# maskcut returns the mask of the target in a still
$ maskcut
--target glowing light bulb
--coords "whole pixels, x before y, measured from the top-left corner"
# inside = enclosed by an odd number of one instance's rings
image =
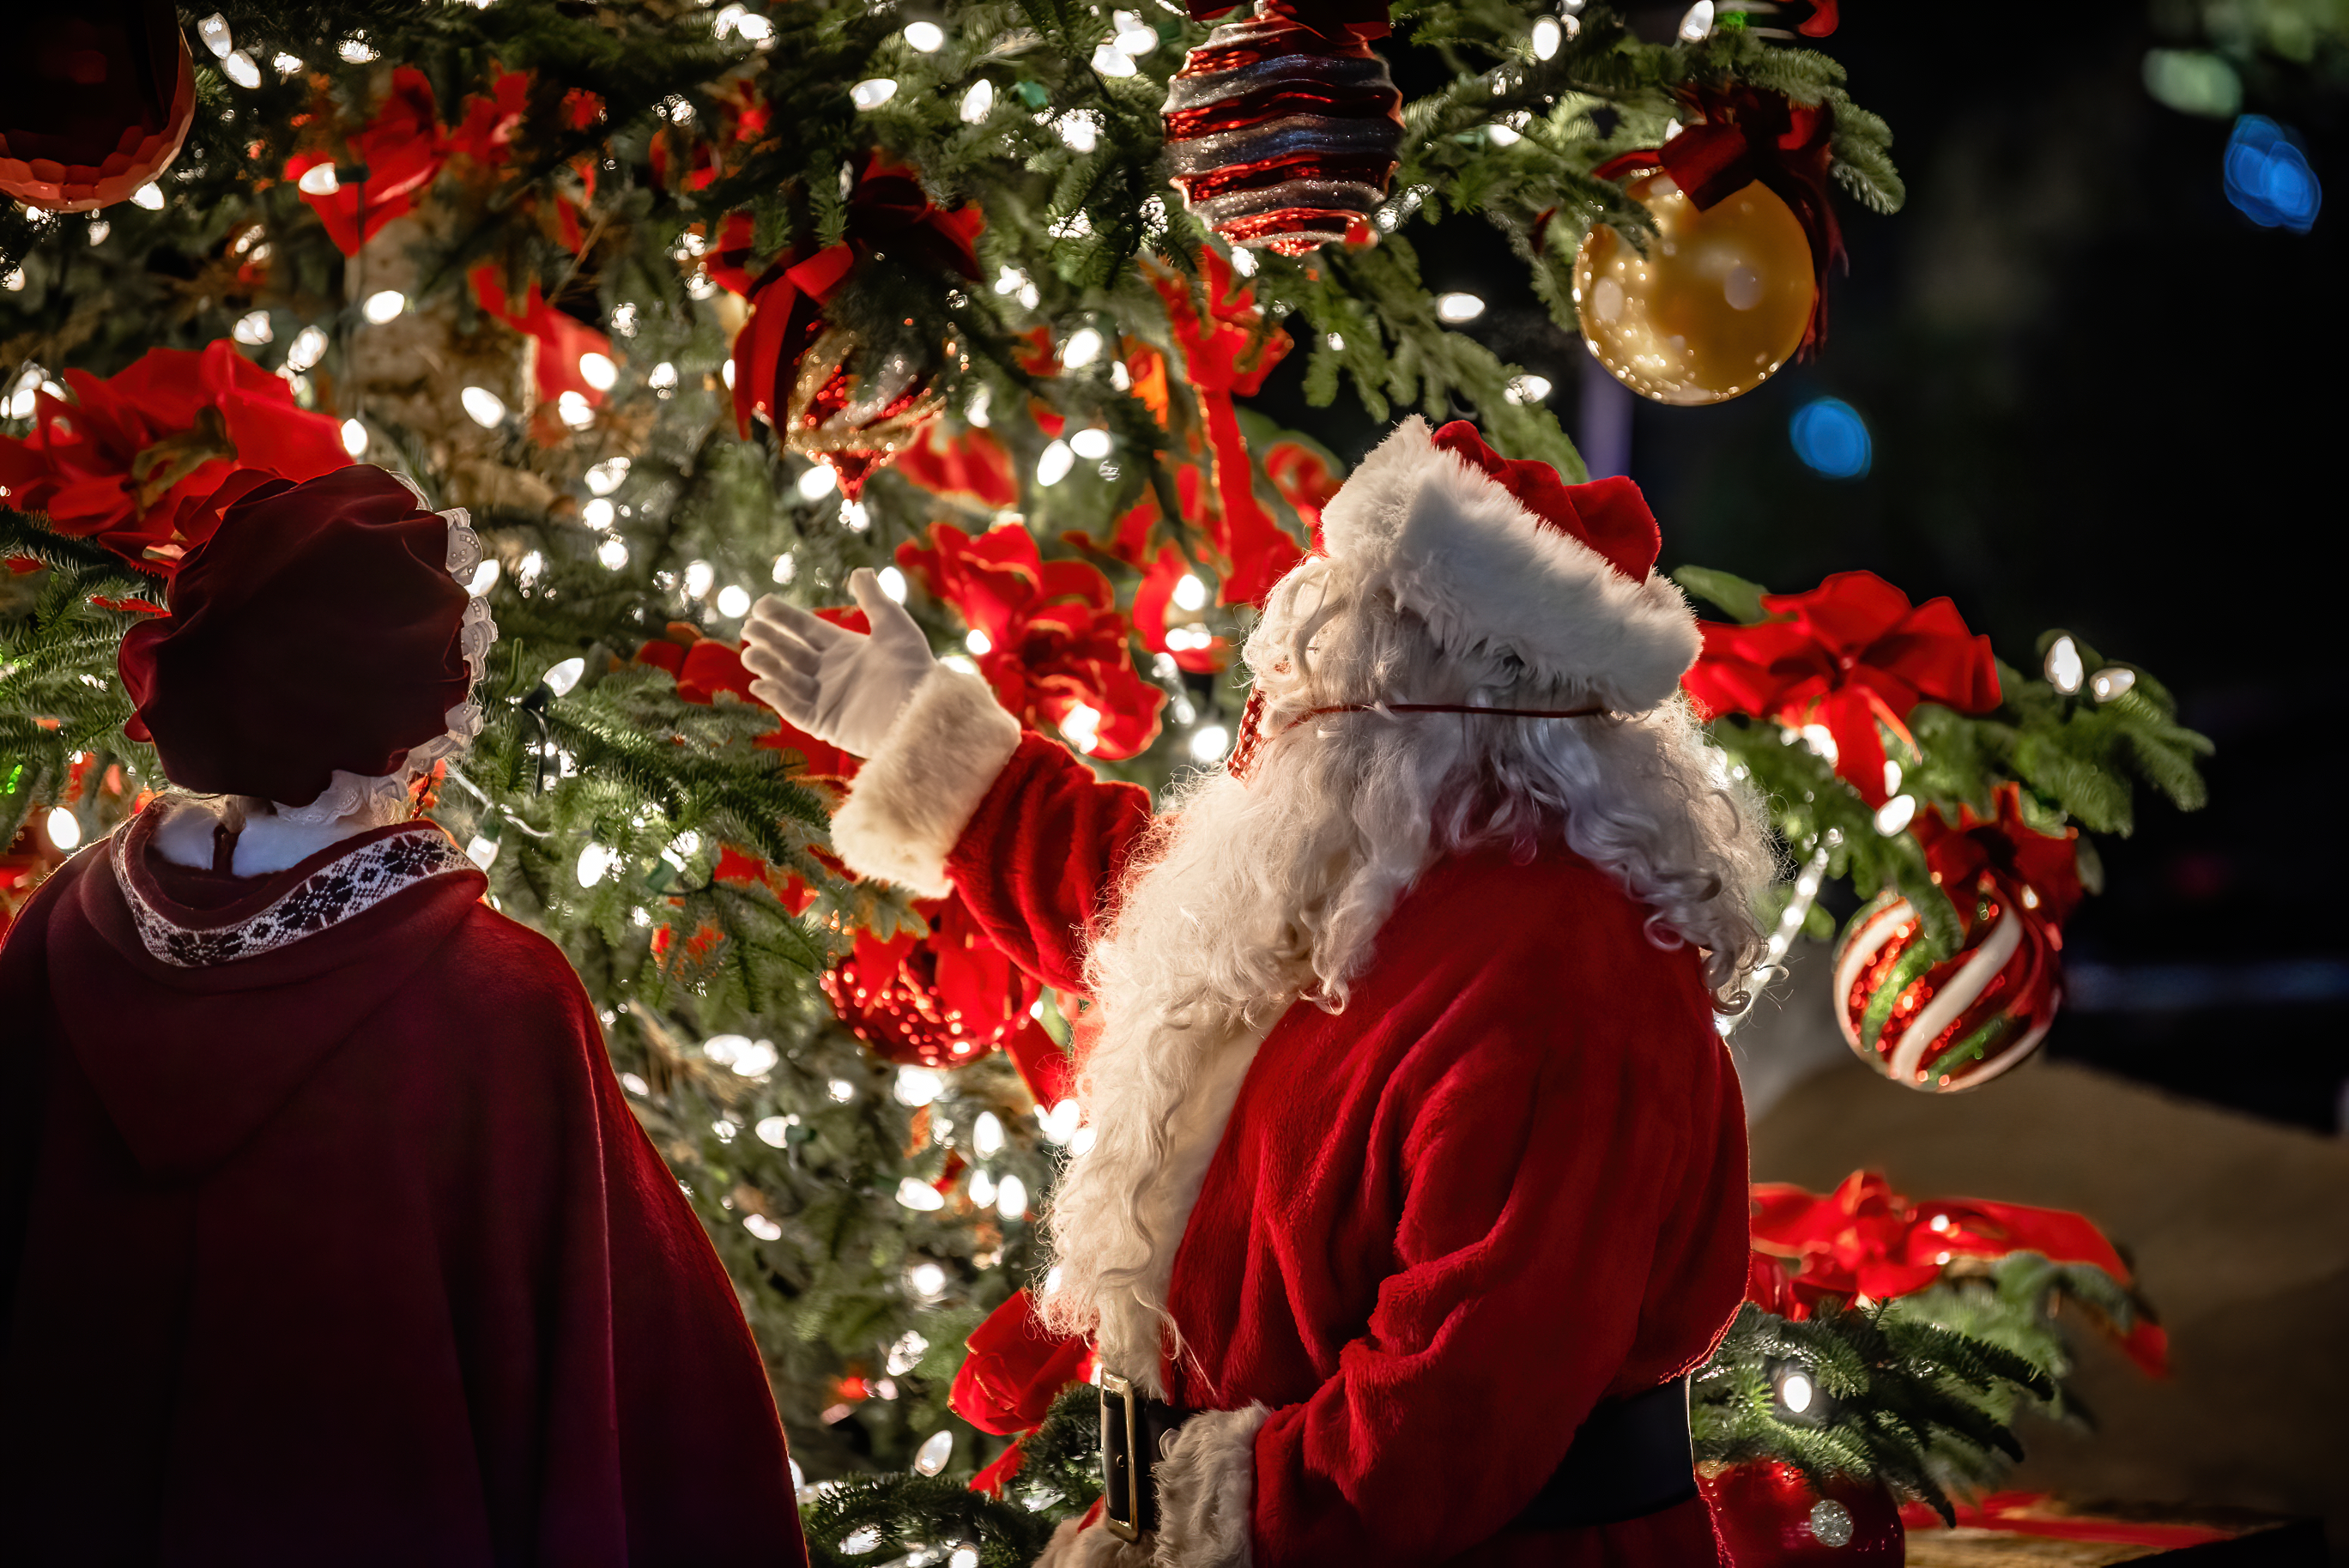
[[[616,363],[605,354],[591,351],[581,354],[577,362],[581,378],[595,390],[607,392],[616,385],[618,374]]]
[[[994,90],[990,81],[983,77],[973,84],[961,99],[958,113],[962,123],[977,125],[988,119],[994,106]]]
[[[499,850],[499,842],[483,835],[477,834],[472,837],[464,849],[467,857],[481,869],[487,870],[495,860]]]
[[[1081,155],[1094,150],[1104,121],[1097,110],[1072,110],[1060,116],[1054,122],[1055,131],[1068,147]]]
[[[1172,593],[1172,600],[1176,607],[1185,612],[1194,613],[1203,610],[1209,602],[1208,589],[1203,581],[1195,574],[1187,573],[1176,582]]]
[[[1257,269],[1257,263],[1253,252],[1244,248],[1235,248],[1230,254],[1230,263],[1236,273],[1244,277],[1254,275]]]
[[[909,46],[918,52],[926,54],[936,53],[946,43],[945,30],[934,22],[924,20],[909,24],[904,30],[904,36]]]
[[[587,488],[595,496],[607,495],[616,490],[626,477],[631,466],[630,459],[625,456],[613,458],[591,467],[584,476]]]
[[[709,562],[697,560],[687,564],[684,574],[684,587],[687,597],[698,600],[706,597],[715,583],[715,569]]]
[[[912,1108],[920,1108],[933,1103],[946,1090],[947,1080],[945,1074],[933,1069],[909,1066],[900,1068],[893,1091],[893,1097],[900,1103]]]
[[[895,1199],[903,1206],[917,1212],[933,1212],[942,1209],[946,1202],[945,1195],[916,1177],[909,1176],[901,1180]]]
[[[228,329],[228,335],[243,344],[256,347],[277,336],[277,330],[269,325],[269,313],[264,310],[249,311],[236,318],[236,325]]]
[[[78,847],[82,841],[82,830],[78,820],[69,808],[60,806],[52,809],[44,820],[44,826],[52,845],[60,851],[70,852]]]
[[[1514,128],[1505,123],[1496,121],[1486,125],[1487,136],[1494,146],[1505,148],[1514,145],[1522,139],[1521,134]]]
[[[1204,765],[1210,765],[1221,761],[1230,748],[1229,733],[1224,726],[1211,723],[1200,727],[1192,733],[1188,744],[1189,752],[1194,760]]]
[[[548,669],[542,677],[543,683],[554,696],[559,697],[567,695],[577,684],[585,673],[585,657],[574,656],[558,662]]]
[[[1483,299],[1471,294],[1453,292],[1441,294],[1436,299],[1436,312],[1441,321],[1452,325],[1463,324],[1475,319],[1483,314],[1485,307]]]
[[[1149,26],[1139,13],[1115,10],[1112,14],[1113,35],[1112,42],[1123,53],[1137,57],[1154,50],[1160,41],[1155,29]]]
[[[2084,661],[2073,638],[2066,634],[2057,637],[2050,646],[2044,659],[2044,671],[2045,677],[2057,691],[2065,695],[2077,694],[2085,678]]]
[[[371,294],[363,303],[362,313],[366,320],[372,325],[381,325],[394,320],[406,310],[408,304],[406,295],[398,290],[383,290]]]
[[[196,26],[199,39],[216,57],[226,58],[233,47],[230,26],[223,15],[217,12],[200,20]]]
[[[493,588],[501,574],[501,564],[494,557],[483,560],[476,569],[468,587],[469,595],[478,598],[484,596]]]
[[[1082,703],[1073,705],[1059,723],[1059,727],[1065,738],[1081,753],[1091,754],[1099,745],[1099,727],[1102,716],[1099,711]]]
[[[719,591],[714,603],[720,616],[729,619],[740,619],[748,614],[752,603],[751,596],[747,589],[736,584],[730,584]]]
[[[789,1128],[798,1122],[796,1116],[775,1115],[763,1118],[755,1124],[753,1130],[754,1135],[761,1141],[774,1148],[787,1147]]]
[[[917,1295],[926,1297],[936,1297],[943,1293],[947,1279],[942,1266],[934,1262],[926,1261],[915,1265],[907,1271],[907,1282]]]
[[[894,78],[868,78],[855,84],[851,90],[851,101],[858,110],[869,112],[885,105],[895,94],[898,84]]]
[[[1090,62],[1093,69],[1104,77],[1133,77],[1138,70],[1132,57],[1112,42],[1104,42],[1095,47]]]
[[[1545,15],[1537,19],[1531,27],[1531,44],[1537,58],[1547,61],[1557,54],[1565,36],[1563,29],[1556,17]]]
[[[1875,826],[1879,834],[1888,837],[1895,836],[1906,830],[1914,818],[1917,810],[1917,800],[1912,795],[1895,796],[1875,813]]]
[[[982,1209],[991,1207],[997,1196],[997,1184],[992,1175],[983,1168],[972,1174],[967,1188],[968,1199],[975,1207]]]
[[[772,1242],[780,1240],[783,1233],[782,1227],[776,1222],[767,1216],[756,1213],[746,1213],[742,1222],[744,1228],[756,1238],[763,1242]]]
[[[363,458],[370,443],[369,434],[360,420],[353,417],[342,422],[340,428],[340,438],[347,453],[354,459]]]
[[[338,46],[338,55],[345,62],[352,64],[370,64],[378,57],[377,52],[360,38],[355,37],[343,41]]]
[[[1058,484],[1071,471],[1075,461],[1074,453],[1066,441],[1057,439],[1050,443],[1040,457],[1035,472],[1035,479],[1038,486],[1048,487]]]
[[[139,188],[130,198],[135,205],[149,211],[159,211],[165,205],[165,198],[158,184],[151,181]]]
[[[596,555],[599,562],[608,570],[616,572],[625,567],[628,560],[628,548],[625,541],[615,537],[605,539],[597,548]]]
[[[991,1157],[1001,1150],[1005,1143],[1005,1132],[1000,1119],[993,1112],[982,1112],[975,1121],[972,1135],[974,1150],[983,1158]]]
[[[1109,457],[1112,449],[1112,439],[1108,430],[1096,427],[1089,427],[1071,435],[1069,438],[1071,449],[1078,457],[1090,460],[1097,461]]]
[[[1505,397],[1511,404],[1521,405],[1538,403],[1547,399],[1553,388],[1553,385],[1547,378],[1534,375],[1525,375],[1514,378],[1505,388]]]
[[[339,181],[334,166],[330,163],[319,163],[305,170],[296,182],[298,191],[307,195],[323,196],[334,194],[339,188]]]
[[[1074,370],[1088,366],[1098,359],[1103,346],[1102,335],[1094,328],[1083,327],[1071,335],[1061,352],[1061,362],[1065,368]]]
[[[576,880],[582,888],[593,888],[604,880],[616,857],[613,851],[602,844],[592,841],[580,851],[575,868]]]
[[[966,634],[965,645],[968,652],[975,656],[984,656],[992,651],[992,641],[983,629],[973,628]]]
[[[847,1103],[854,1099],[856,1091],[854,1086],[847,1080],[835,1078],[827,1082],[827,1096],[836,1103]]]
[[[1816,1389],[1812,1379],[1802,1371],[1789,1371],[1781,1380],[1778,1390],[1780,1400],[1792,1414],[1802,1414],[1809,1409],[1815,1400]]]
[[[950,1429],[941,1429],[926,1439],[917,1449],[913,1462],[915,1470],[925,1476],[935,1476],[941,1471],[951,1458],[955,1436]]]
[[[572,429],[584,429],[593,425],[595,417],[593,407],[583,394],[574,390],[564,390],[559,396],[557,401],[557,415],[562,423]]]
[[[905,600],[909,586],[902,572],[896,566],[883,566],[876,573],[877,582],[883,592],[893,601],[902,604]]]
[[[837,489],[837,476],[829,466],[819,462],[812,466],[799,476],[795,483],[796,491],[803,500],[812,502],[820,500]]]
[[[1713,29],[1715,18],[1714,0],[1696,0],[1684,15],[1677,30],[1679,38],[1685,42],[1698,42],[1708,36]]]
[[[2116,666],[2107,666],[2089,679],[2088,688],[2098,702],[2108,702],[2119,697],[2133,688],[2137,676],[2133,670]]]
[[[467,415],[478,425],[485,428],[495,428],[508,418],[506,405],[495,393],[478,386],[468,386],[460,392],[460,401]]]
[[[237,50],[224,57],[222,66],[222,73],[236,85],[248,89],[257,88],[261,81],[261,75],[257,65],[247,52]]]
[[[1025,1182],[1018,1175],[1006,1175],[999,1185],[995,1209],[1003,1219],[1015,1221],[1024,1219],[1029,1212],[1029,1199]]]

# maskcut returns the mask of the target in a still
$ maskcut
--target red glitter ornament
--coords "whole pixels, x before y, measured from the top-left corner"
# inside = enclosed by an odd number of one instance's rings
[[[841,1018],[878,1057],[899,1065],[947,1069],[970,1065],[1004,1043],[1027,1019],[1041,991],[983,934],[958,896],[951,893],[944,900],[917,902],[914,907],[932,926],[927,936],[904,934],[886,942],[859,932],[853,954],[821,977],[820,984]]]
[[[1728,1466],[1709,1463],[1698,1470],[1698,1486],[1707,1503],[1729,1568],[1899,1568],[1905,1559],[1905,1530],[1897,1506],[1882,1482],[1847,1476],[1830,1478],[1822,1495],[1794,1468],[1774,1460]]]
[[[191,57],[178,25],[175,8],[158,0],[102,0],[73,6],[13,8],[10,44],[0,62],[0,193],[32,207],[57,212],[92,210],[127,200],[172,163],[191,125],[196,102]]]
[[[1300,255],[1329,242],[1371,243],[1376,237],[1368,216],[1384,197],[1397,164],[1402,129],[1400,97],[1384,61],[1353,31],[1324,35],[1282,15],[1260,14],[1216,27],[1172,80],[1164,117],[1172,178],[1191,210],[1234,247],[1267,248],[1285,255]]]

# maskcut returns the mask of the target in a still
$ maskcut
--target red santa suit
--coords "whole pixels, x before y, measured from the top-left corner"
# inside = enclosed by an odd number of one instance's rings
[[[1177,1247],[1161,1290],[1174,1327],[1155,1366],[1110,1367],[1194,1410],[1159,1462],[1158,1563],[1171,1568],[1323,1564],[1712,1564],[1715,1541],[1699,1501],[1609,1524],[1538,1530],[1516,1524],[1601,1400],[1656,1388],[1705,1361],[1744,1294],[1747,1159],[1740,1097],[1695,952],[1655,945],[1640,907],[1607,874],[1558,846],[1523,861],[1497,850],[1436,861],[1394,906],[1342,1013],[1293,1003],[1259,1043],[1235,1051],[1194,1086],[1159,1170]],[[1058,744],[1019,728],[975,680],[940,671],[917,689],[835,822],[834,841],[854,867],[928,891],[952,884],[995,941],[1045,983],[1081,991],[1087,936],[1100,931],[1151,813],[1139,788],[1102,782]],[[1367,462],[1328,511],[1330,550],[1410,552],[1420,534],[1441,539],[1451,570],[1536,579],[1503,587],[1569,624],[1528,636],[1533,654],[1604,663],[1619,707],[1662,701],[1695,646],[1678,592],[1648,574],[1594,563],[1612,542],[1535,531],[1536,514],[1501,485],[1436,450],[1414,419]],[[1104,1135],[1132,1107],[1097,1074],[1086,1116]]]

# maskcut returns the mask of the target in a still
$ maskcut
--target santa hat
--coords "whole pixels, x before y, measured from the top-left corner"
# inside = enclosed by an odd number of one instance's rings
[[[1428,624],[1441,645],[1464,651],[1476,648],[1512,653],[1536,677],[1584,693],[1617,712],[1642,712],[1669,699],[1702,646],[1694,615],[1678,588],[1653,570],[1661,544],[1657,525],[1636,485],[1623,477],[1569,486],[1546,463],[1503,459],[1463,420],[1432,432],[1424,419],[1407,418],[1352,473],[1322,513],[1323,543],[1330,558],[1362,570]]]
[[[462,509],[434,514],[404,482],[378,467],[358,464],[296,483],[271,477],[241,488],[214,533],[186,556],[171,586],[170,614],[134,626],[122,641],[118,665],[138,709],[125,732],[156,746],[167,778],[187,790],[254,796],[297,808],[320,798],[338,770],[364,779],[392,775],[410,760],[453,751],[481,727],[469,692],[496,634],[486,607],[459,583],[481,562],[480,544]]]

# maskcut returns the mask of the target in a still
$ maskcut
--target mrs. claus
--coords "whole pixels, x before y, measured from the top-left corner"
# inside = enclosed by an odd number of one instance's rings
[[[1775,868],[1759,809],[1728,779],[1676,691],[1701,643],[1684,598],[1655,571],[1658,527],[1628,480],[1568,487],[1546,465],[1502,460],[1463,422],[1434,431],[1410,418],[1368,457],[1325,511],[1325,546],[1277,585],[1245,650],[1257,686],[1232,767],[1186,788],[1164,815],[1010,717],[978,680],[934,665],[921,633],[864,574],[853,584],[876,628],[867,638],[765,600],[750,633],[756,693],[802,728],[870,758],[833,830],[851,866],[930,894],[955,887],[993,938],[1042,981],[1092,996],[1102,1023],[1081,1061],[1079,1096],[1095,1139],[1061,1181],[1049,1217],[1058,1286],[1039,1306],[1050,1328],[1091,1335],[1102,1366],[1109,1497],[1055,1540],[1048,1562],[1210,1568],[1303,1564],[1713,1564],[1716,1542],[1692,1479],[1683,1376],[1707,1357],[1741,1299],[1746,1255],[1746,1149],[1735,1076],[1714,1026],[1758,949],[1753,899]]]

